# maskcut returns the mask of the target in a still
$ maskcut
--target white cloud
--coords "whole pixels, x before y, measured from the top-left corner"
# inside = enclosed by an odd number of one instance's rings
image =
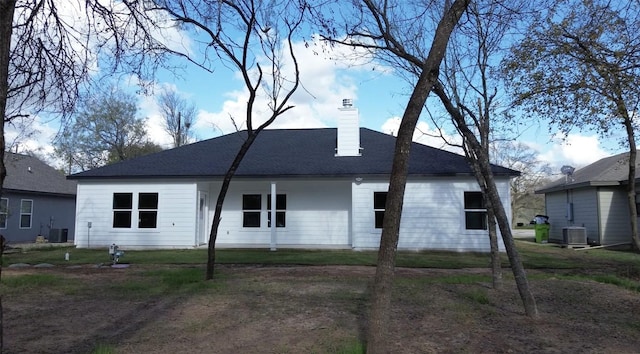
[[[419,121],[413,135],[412,141],[419,143],[463,155],[464,153],[460,147],[455,145],[460,145],[461,141],[460,137],[456,135],[450,135],[443,131],[429,125],[427,122]],[[391,135],[396,136],[400,125],[401,119],[400,117],[394,117],[385,121],[381,127],[381,131]]]
[[[40,157],[46,159],[48,163],[56,167],[61,166],[61,162],[56,160],[53,156],[54,149],[52,143],[58,131],[39,116],[31,116],[23,120],[17,119],[10,124],[5,124],[5,137],[7,150],[20,153],[35,153]]]
[[[541,153],[540,160],[547,162],[556,169],[563,165],[570,165],[576,168],[580,168],[592,163],[602,158],[612,155],[613,154],[602,148],[597,135],[570,134],[565,137],[559,135],[552,138],[551,141],[552,145],[548,148],[546,152]]]
[[[356,65],[352,62],[332,60],[329,56],[336,57],[352,56],[352,49],[340,47],[332,48],[333,52],[320,54],[307,46],[304,42],[296,42],[293,47],[299,64],[301,85],[292,96],[288,104],[294,107],[278,118],[269,128],[313,128],[331,126],[335,126],[338,110],[344,97],[354,99],[357,107],[358,86],[354,83],[354,75],[372,70],[373,65],[368,64],[368,59],[360,57],[362,61]],[[230,117],[234,117],[241,130],[245,128],[246,103],[249,97],[245,89],[236,89],[225,94],[227,98],[218,112],[212,112],[201,110],[198,116],[198,120],[195,126],[203,136],[211,136],[219,133],[228,133],[236,131]],[[268,100],[265,95],[261,95],[256,98],[254,114],[254,126],[265,121],[270,113],[268,106]],[[290,61],[283,66],[283,71],[291,70],[293,66]],[[236,72],[235,88],[242,86],[239,76]],[[216,134],[211,133],[214,126],[219,130]],[[378,67],[376,76],[385,70]],[[263,67],[269,66],[263,63]]]

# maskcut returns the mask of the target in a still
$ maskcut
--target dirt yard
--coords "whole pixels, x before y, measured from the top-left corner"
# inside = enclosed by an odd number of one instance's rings
[[[16,291],[8,290],[4,297],[5,353],[91,353],[101,344],[119,353],[332,353],[355,347],[364,338],[369,295],[368,286],[375,269],[370,267],[326,266],[297,267],[220,266],[216,286],[193,292],[138,296],[139,292],[132,286],[113,289],[115,285],[134,284],[150,270],[134,266],[127,269],[64,268],[3,270],[2,278],[30,274],[49,274],[68,282],[69,287],[51,286],[35,286]],[[540,319],[534,321],[524,316],[514,283],[507,270],[504,290],[494,291],[486,281],[463,281],[478,275],[490,275],[485,269],[445,270],[423,269],[399,269],[389,339],[397,353],[640,353],[640,294],[611,285],[561,278],[550,271],[541,272],[529,271],[530,282],[541,314]]]

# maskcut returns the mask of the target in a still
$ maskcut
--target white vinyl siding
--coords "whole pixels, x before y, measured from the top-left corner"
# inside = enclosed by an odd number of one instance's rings
[[[155,180],[151,184],[139,181],[111,181],[107,183],[102,183],[90,181],[79,181],[78,188],[76,211],[76,231],[75,244],[79,247],[104,247],[114,243],[124,249],[145,248],[185,248],[195,246],[197,194],[197,186],[195,182],[178,182]],[[131,228],[113,228],[112,224],[113,204],[113,194],[117,193],[134,193],[133,205],[137,207],[139,193],[158,193],[157,218],[156,228],[139,228],[137,210],[133,218]],[[91,221],[91,229],[87,226]]]
[[[220,248],[244,247],[249,248],[268,248],[275,243],[275,248],[310,248],[373,249],[378,247],[381,230],[375,228],[374,192],[388,191],[388,180],[373,179],[356,180],[349,178],[321,179],[302,178],[277,180],[257,179],[235,179],[229,188],[222,211],[216,244]],[[221,182],[217,181],[195,181],[179,182],[157,179],[152,181],[79,181],[78,188],[75,244],[79,247],[104,247],[114,243],[123,249],[150,248],[189,248],[200,244],[197,234],[199,193],[209,195],[207,209],[209,213],[204,219],[213,220],[214,208]],[[434,249],[458,251],[489,251],[487,230],[464,230],[464,192],[478,190],[474,178],[422,178],[408,180],[400,231],[399,249]],[[137,222],[130,228],[112,228],[113,197],[114,193],[158,193],[157,227],[152,229],[137,228]],[[276,195],[286,195],[286,227],[268,227],[269,206],[265,205],[273,185]],[[242,196],[248,194],[261,194],[260,227],[243,227],[243,213]],[[509,185],[507,179],[497,179],[498,188],[509,216]],[[211,229],[209,224],[201,226],[207,230]],[[137,205],[134,197],[134,210]]]
[[[422,179],[410,179],[407,183],[404,200],[398,249],[430,249],[460,251],[490,251],[487,230],[464,230],[464,192],[478,190],[477,182],[471,178],[461,178],[452,180],[452,178],[426,178]],[[359,184],[354,183],[353,202],[353,246],[357,249],[375,249],[379,245],[381,230],[374,228],[373,198],[371,197],[373,192],[388,189],[388,181],[379,181],[365,181]],[[510,212],[509,202],[509,185],[506,179],[496,180],[508,216]],[[500,250],[505,249],[500,239]]]
[[[294,247],[349,248],[349,213],[351,190],[350,180],[315,180],[305,179],[276,181],[276,194],[286,194],[286,228],[276,228],[276,243],[278,248]],[[271,229],[267,223],[270,206],[266,205],[267,196],[270,192],[271,181],[265,180],[236,180],[231,184],[224,206],[216,244],[220,247],[268,247],[271,239]],[[242,194],[261,194],[263,202],[261,213],[261,228],[242,228]],[[210,194],[217,198],[219,183],[211,183]]]

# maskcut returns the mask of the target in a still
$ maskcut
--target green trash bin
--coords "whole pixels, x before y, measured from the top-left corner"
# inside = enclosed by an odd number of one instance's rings
[[[536,243],[547,243],[549,239],[549,234],[550,224],[546,223],[542,223],[544,224],[536,224],[535,227],[535,239]]]

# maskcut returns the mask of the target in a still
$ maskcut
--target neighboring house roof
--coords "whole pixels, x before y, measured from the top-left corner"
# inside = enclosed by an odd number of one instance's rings
[[[335,157],[337,133],[335,128],[323,129],[298,129],[266,130],[260,133],[236,172],[235,177],[284,177],[378,175],[390,175],[396,138],[392,136],[364,128],[360,128],[361,156],[351,156]],[[244,140],[247,131],[241,131],[207,140],[71,175],[69,179],[112,178],[145,178],[156,177],[175,178],[198,177],[223,177]],[[472,172],[464,156],[413,142],[409,167],[409,175],[435,176],[472,175]],[[492,166],[494,174],[498,176],[518,176],[519,172],[503,167]]]
[[[64,174],[43,162],[36,157],[8,152],[5,152],[5,163],[7,174],[3,186],[3,190],[10,191],[64,195],[76,195],[76,182],[67,180]]]
[[[601,159],[587,166],[577,170],[570,176],[563,177],[534,192],[540,194],[563,190],[594,186],[614,186],[624,184],[628,181],[628,171],[629,153],[627,152]],[[640,154],[636,159],[636,169],[640,172]]]

